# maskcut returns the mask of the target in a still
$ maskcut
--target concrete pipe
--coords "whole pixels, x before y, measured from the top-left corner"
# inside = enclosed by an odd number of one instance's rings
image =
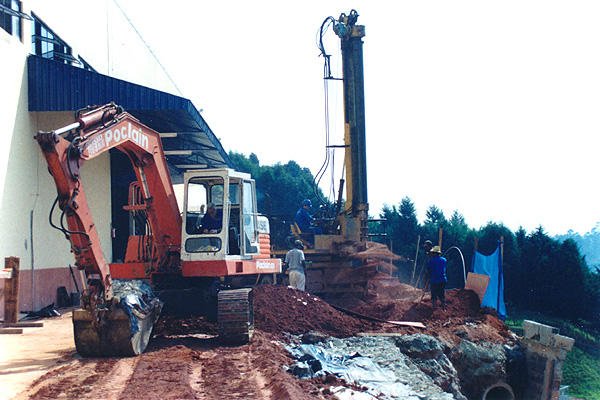
[[[483,395],[482,400],[515,400],[515,397],[512,388],[507,384],[503,382],[499,382],[488,387],[485,391]]]

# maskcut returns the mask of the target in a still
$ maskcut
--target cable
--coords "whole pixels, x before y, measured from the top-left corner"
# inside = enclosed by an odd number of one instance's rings
[[[317,32],[317,46],[320,51],[319,56],[324,56],[324,89],[325,105],[324,109],[325,119],[325,158],[319,170],[315,176],[313,182],[313,189],[315,196],[322,205],[327,205],[327,201],[333,196],[335,198],[334,180],[335,174],[333,159],[333,151],[330,147],[330,123],[329,100],[329,80],[332,79],[331,71],[330,56],[326,51],[323,41],[323,37],[330,26],[335,23],[336,19],[330,16],[325,19]],[[330,165],[332,165],[331,185],[327,200],[322,198],[318,190],[320,182]]]
[[[64,221],[67,210],[71,209],[73,203],[79,192],[80,180],[77,181],[78,185],[77,188],[73,192],[73,193],[66,207],[64,208],[60,218],[62,231],[67,237],[70,237],[66,235],[73,235],[77,234],[80,235],[84,235],[87,239],[89,243],[90,237],[86,232],[78,231],[71,231],[64,227]]]
[[[68,204],[62,211],[60,219],[60,227],[53,223],[52,218],[56,205],[59,200],[59,196],[57,196],[53,204],[49,213],[49,222],[51,226],[55,229],[59,230],[61,232],[65,235],[66,239],[70,241],[70,235],[78,234],[83,235],[89,240],[89,235],[85,232],[75,231],[71,231],[64,227],[64,217],[66,214],[66,210],[70,208],[77,194],[77,191],[75,191],[70,199]]]
[[[116,5],[122,13],[141,40],[142,42],[147,48],[158,64],[179,93],[183,96],[183,94],[166,70],[164,66],[159,61],[157,56],[143,38],[132,22],[121,7],[116,0],[114,0]]]
[[[323,42],[323,38],[327,30],[331,25],[335,23],[335,18],[328,16],[323,22],[317,33],[317,46],[321,52],[319,56],[323,55],[324,59],[324,72],[325,78],[331,78],[330,60],[330,56],[326,53]]]

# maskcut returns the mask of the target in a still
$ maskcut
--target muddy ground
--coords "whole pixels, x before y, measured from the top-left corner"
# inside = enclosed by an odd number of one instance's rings
[[[353,310],[371,319],[352,316],[333,308],[318,297],[288,287],[271,285],[255,288],[255,333],[251,343],[243,346],[222,346],[216,340],[216,325],[198,317],[182,318],[163,317],[156,326],[155,335],[145,353],[138,357],[84,359],[78,356],[73,348],[62,352],[59,360],[15,399],[150,399],[335,399],[328,389],[332,384],[339,385],[333,377],[326,380],[299,380],[281,367],[294,363],[284,348],[291,340],[290,335],[299,335],[314,331],[337,337],[353,336],[361,332],[425,333],[450,343],[457,343],[464,338],[477,342],[504,343],[513,336],[502,322],[479,307],[479,301],[475,292],[462,290],[447,290],[448,306],[446,311],[439,309],[433,312],[427,295],[419,304],[422,292],[406,285],[399,285],[395,299],[378,299]],[[427,328],[404,327],[375,321],[372,319],[423,322]]]

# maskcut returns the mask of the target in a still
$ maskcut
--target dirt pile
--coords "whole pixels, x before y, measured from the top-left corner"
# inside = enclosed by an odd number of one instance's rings
[[[379,324],[353,317],[336,310],[320,298],[314,295],[289,287],[273,285],[265,285],[254,288],[254,304],[255,328],[269,333],[278,334],[286,332],[297,335],[313,331],[317,331],[331,336],[340,337],[353,336],[360,332],[368,331],[379,328]]]
[[[340,338],[355,336],[360,333],[390,333],[405,334],[422,333],[436,337],[451,345],[455,345],[465,338],[476,343],[483,342],[502,344],[513,339],[513,335],[502,321],[497,318],[492,310],[480,308],[478,296],[471,290],[455,289],[446,291],[447,311],[439,309],[433,311],[428,293],[421,299],[423,292],[411,286],[401,284],[395,288],[394,299],[386,297],[366,303],[350,310],[360,315],[349,315],[334,308],[317,296],[288,287],[276,285],[265,285],[254,288],[254,301],[255,329],[279,337],[286,333],[300,335],[313,331]],[[177,318],[163,315],[155,328],[154,335],[160,337],[171,337],[181,335],[204,335],[215,336],[218,330],[217,324],[200,317]],[[427,328],[407,327],[373,321],[372,318],[384,321],[397,321],[422,322]]]
[[[397,332],[405,334],[422,333],[440,338],[449,344],[457,344],[463,339],[468,339],[476,343],[482,342],[505,343],[512,338],[512,334],[504,323],[498,319],[493,309],[482,309],[477,294],[470,290],[458,289],[446,290],[447,307],[446,312],[439,307],[434,311],[432,308],[429,292],[422,296],[423,292],[408,285],[401,285],[397,300],[382,299],[362,305],[353,311],[385,320],[422,322],[426,327],[425,329],[409,328],[399,328],[387,325],[382,328],[386,332]]]
[[[506,343],[514,337],[505,324],[496,317],[492,310],[482,309],[479,304],[479,299],[473,290],[453,289],[446,292],[447,310],[438,309],[433,311],[428,293],[421,299],[423,292],[408,285],[398,285],[394,301],[387,298],[366,303],[350,310],[364,316],[389,321],[422,322],[427,328],[402,327],[397,325],[374,322],[366,318],[348,315],[335,309],[318,297],[289,287],[269,285],[255,288],[255,329],[274,334],[281,334],[287,332],[294,334],[302,334],[312,331],[318,331],[324,334],[341,338],[355,335],[361,332],[378,332],[406,334],[423,333],[437,337],[452,345],[459,343],[463,338],[476,342]]]

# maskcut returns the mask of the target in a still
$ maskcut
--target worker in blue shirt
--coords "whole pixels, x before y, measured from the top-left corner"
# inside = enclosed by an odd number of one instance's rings
[[[323,233],[320,227],[312,227],[311,225],[314,219],[310,214],[309,211],[312,206],[311,201],[308,199],[303,200],[299,209],[296,214],[295,221],[299,228],[302,233],[310,233],[319,235]]]
[[[443,311],[446,311],[446,306],[445,289],[447,281],[446,272],[447,260],[441,256],[441,251],[440,246],[434,246],[429,252],[430,257],[427,263],[427,266],[430,280],[432,307],[435,312],[437,305],[437,299],[440,299]]]

